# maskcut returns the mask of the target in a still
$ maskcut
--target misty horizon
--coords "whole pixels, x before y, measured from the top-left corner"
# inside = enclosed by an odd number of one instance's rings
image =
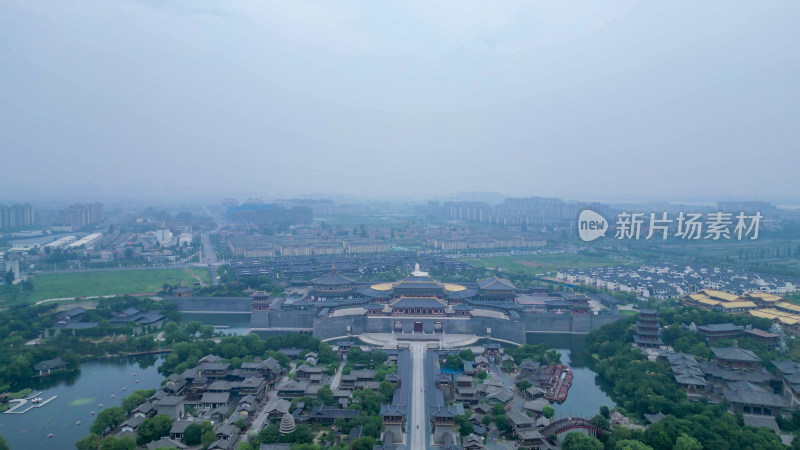
[[[315,196],[366,200],[445,200],[455,192],[495,192],[514,197],[543,196],[586,202],[759,200],[788,205],[800,204],[798,108],[800,63],[796,46],[800,33],[793,20],[800,12],[797,2],[745,3],[728,8],[696,3],[526,4],[487,5],[476,2],[388,5],[360,1],[337,4],[183,1],[163,5],[148,1],[98,1],[42,4],[12,0],[0,6],[1,84],[0,138],[6,170],[0,182],[0,201],[59,202],[168,199],[214,203],[224,197],[277,199]]]

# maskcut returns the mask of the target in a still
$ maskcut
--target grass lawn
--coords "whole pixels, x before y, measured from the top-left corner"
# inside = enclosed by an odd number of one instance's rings
[[[102,295],[150,293],[158,292],[164,283],[193,285],[198,276],[204,285],[210,282],[207,269],[201,268],[177,269],[127,270],[36,275],[32,279],[34,287],[33,291],[27,299],[28,303],[51,298],[79,297]]]
[[[517,272],[521,271],[533,275],[546,272],[553,272],[565,268],[585,268],[620,265],[631,263],[627,260],[608,256],[593,256],[578,254],[545,254],[541,255],[502,256],[478,258],[462,258],[463,261],[475,266],[487,268],[499,268],[511,272]]]
[[[623,315],[633,315],[637,314],[637,311],[629,310],[620,310],[619,313]]]

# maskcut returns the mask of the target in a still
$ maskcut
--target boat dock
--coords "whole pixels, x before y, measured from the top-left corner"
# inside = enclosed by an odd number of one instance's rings
[[[43,393],[41,392],[32,395],[27,398],[23,399],[14,399],[9,401],[17,404],[12,407],[3,413],[6,414],[23,414],[29,411],[34,408],[39,408],[43,406],[56,399],[59,395],[55,395],[48,399],[35,403],[31,401]],[[19,410],[29,403],[33,403],[25,409]]]
[[[574,375],[566,365],[561,364],[553,366],[546,366],[546,371],[547,377],[545,398],[552,402],[562,403],[567,399],[569,388],[571,387]]]

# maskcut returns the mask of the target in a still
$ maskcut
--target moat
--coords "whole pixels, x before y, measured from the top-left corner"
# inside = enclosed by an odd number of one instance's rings
[[[527,338],[527,344],[546,344],[551,348],[558,350],[561,354],[562,363],[569,365],[574,375],[573,381],[566,401],[561,404],[554,403],[553,406],[556,411],[556,416],[568,416],[581,415],[585,417],[591,417],[597,414],[600,407],[605,406],[612,408],[616,405],[603,389],[604,385],[604,380],[588,367],[588,356],[584,351],[584,335],[528,333]]]

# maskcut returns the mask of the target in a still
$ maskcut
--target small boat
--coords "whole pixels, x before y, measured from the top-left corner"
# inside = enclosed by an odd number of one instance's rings
[[[102,408],[104,405],[101,403],[99,403],[98,406],[98,408]]]
[[[138,378],[136,381],[135,379],[135,383],[137,383],[138,385],[139,381]]]
[[[112,394],[111,393],[110,398],[114,399],[112,398],[115,398],[115,396],[116,395]]]
[[[55,436],[51,433],[46,437],[51,438],[52,438]]]
[[[133,372],[133,375],[136,376],[137,376],[137,372]]]
[[[76,424],[76,425],[80,425],[83,423],[81,421],[77,421]]]
[[[126,387],[122,387],[122,391],[126,391],[128,389]]]
[[[32,403],[39,403],[43,400],[42,399],[41,397],[36,397],[36,398],[31,399]]]
[[[95,413],[96,412],[92,411],[91,410],[90,415],[94,416],[92,415],[95,415]]]

